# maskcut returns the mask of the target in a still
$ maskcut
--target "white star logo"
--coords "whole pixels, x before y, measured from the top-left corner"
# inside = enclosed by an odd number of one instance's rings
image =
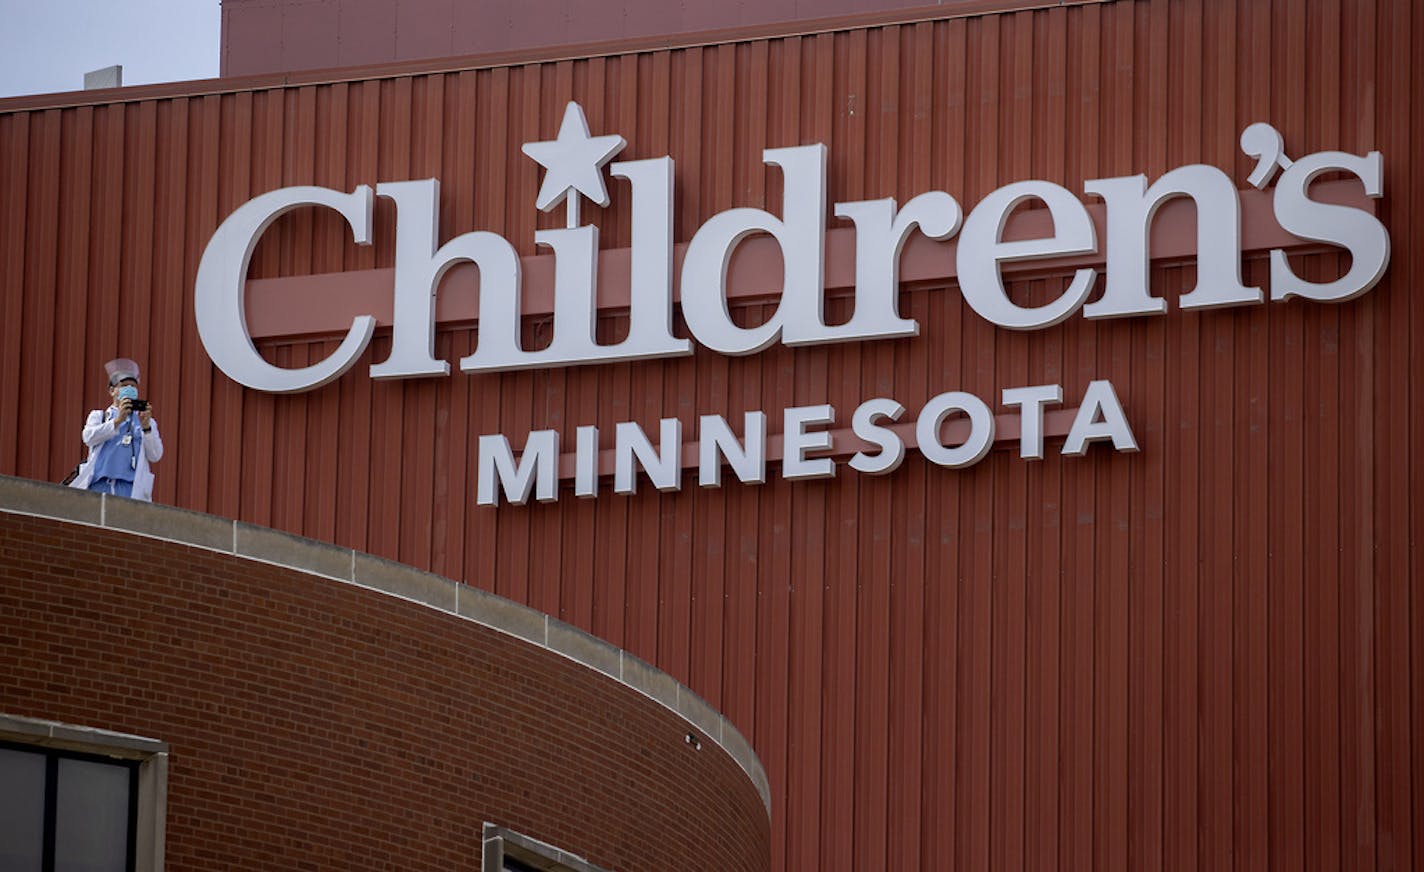
[[[568,198],[568,227],[577,226],[579,193],[601,206],[607,206],[610,201],[602,176],[602,169],[627,143],[620,135],[591,137],[582,108],[576,101],[567,105],[557,140],[526,143],[522,146],[523,152],[546,169],[546,174],[535,205],[542,211],[549,211]]]

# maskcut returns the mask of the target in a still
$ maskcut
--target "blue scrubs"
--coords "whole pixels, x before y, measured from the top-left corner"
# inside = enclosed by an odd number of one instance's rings
[[[138,456],[142,449],[142,429],[136,423],[136,416],[131,416],[118,426],[117,433],[100,447],[93,480],[88,490],[126,497],[131,497]]]

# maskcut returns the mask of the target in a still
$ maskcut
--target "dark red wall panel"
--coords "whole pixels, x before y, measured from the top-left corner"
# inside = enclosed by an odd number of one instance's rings
[[[1422,305],[1421,81],[1414,47],[1424,43],[1424,15],[1405,0],[1139,0],[560,61],[0,114],[0,367],[19,395],[0,432],[0,472],[58,480],[78,458],[83,411],[101,402],[100,364],[121,351],[144,361],[171,454],[158,466],[158,500],[310,535],[431,569],[531,604],[647,658],[695,688],[753,738],[773,783],[775,869],[1416,868],[1424,845],[1424,615],[1418,533],[1424,515]],[[1165,317],[1067,323],[1025,335],[994,329],[966,307],[955,286],[907,286],[901,307],[922,326],[910,340],[559,370],[375,384],[364,371],[390,344],[379,333],[365,362],[324,390],[281,398],[244,391],[213,369],[197,340],[190,305],[197,259],[218,221],[255,194],[289,184],[354,185],[439,176],[442,235],[491,228],[531,255],[533,230],[558,224],[533,208],[539,176],[519,144],[553,137],[568,99],[582,102],[593,132],[622,132],[630,159],[671,154],[677,162],[677,241],[721,209],[780,202],[780,176],[760,163],[762,148],[826,142],[834,202],[946,190],[968,207],[1003,183],[1041,177],[1081,192],[1084,180],[1212,163],[1242,186],[1253,165],[1236,140],[1251,121],[1276,124],[1290,153],[1382,151],[1387,188],[1378,214],[1393,236],[1393,263],[1377,288],[1349,304],[1282,303],[1204,312],[1175,307],[1195,268],[1159,264],[1151,280],[1172,307]],[[995,396],[1005,387],[1060,381],[1070,399],[1099,377],[1114,381],[1143,449],[1026,463],[1002,449],[969,471],[949,472],[913,455],[888,479],[842,472],[834,481],[684,490],[494,510],[474,504],[475,437],[575,426],[723,413],[829,402],[846,418],[864,398],[891,394],[912,410],[943,389]],[[284,218],[258,247],[254,278],[391,267],[393,214],[380,205],[373,249],[356,248],[332,215]],[[586,208],[607,249],[629,245],[628,206],[615,190],[611,209]],[[333,339],[264,344],[273,361],[295,366],[327,355]],[[457,325],[437,334],[437,354],[451,361],[473,350],[474,330]],[[1319,253],[1298,261],[1316,281],[1340,275],[1345,256]],[[1017,279],[1012,292],[1046,301],[1063,277]],[[1242,269],[1250,284],[1266,284],[1267,263],[1252,257]],[[549,336],[548,318],[525,321],[526,344]],[[616,312],[598,323],[605,338],[622,329]]]

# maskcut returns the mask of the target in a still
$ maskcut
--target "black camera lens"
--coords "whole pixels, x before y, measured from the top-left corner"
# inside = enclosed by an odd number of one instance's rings
[[[130,401],[130,410],[136,412],[141,412],[147,410],[149,405],[148,401],[145,399],[134,399]]]

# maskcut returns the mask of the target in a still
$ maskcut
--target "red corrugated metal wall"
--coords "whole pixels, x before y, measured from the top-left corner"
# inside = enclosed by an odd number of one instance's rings
[[[1419,590],[1424,464],[1413,456],[1424,434],[1424,305],[1414,301],[1424,243],[1424,80],[1413,53],[1424,41],[1424,14],[1405,0],[1150,1],[1032,11],[575,61],[0,114],[0,370],[10,388],[0,423],[0,472],[57,480],[78,458],[83,411],[102,402],[101,362],[121,352],[141,359],[171,454],[159,465],[157,499],[352,546],[463,579],[550,612],[645,657],[700,691],[751,736],[773,782],[775,869],[1419,868],[1424,815],[1424,599]],[[1081,192],[1083,180],[1213,163],[1242,185],[1253,163],[1236,148],[1240,129],[1259,119],[1282,129],[1289,153],[1382,150],[1394,261],[1379,287],[1347,305],[1277,304],[1102,323],[1081,319],[1027,335],[989,328],[950,287],[910,288],[901,307],[922,326],[913,340],[523,373],[374,384],[361,366],[324,390],[281,398],[243,391],[210,366],[191,321],[191,285],[203,247],[219,220],[253,195],[288,184],[353,185],[435,176],[442,180],[441,234],[493,228],[532,253],[539,180],[520,143],[553,137],[567,99],[582,101],[594,132],[622,132],[631,158],[671,154],[678,163],[677,239],[720,209],[780,202],[780,177],[759,162],[762,147],[828,143],[834,202],[946,189],[968,207],[1002,183],[1042,177]],[[869,396],[892,395],[913,411],[933,393],[1062,381],[1071,402],[1092,378],[1114,380],[1143,451],[1026,463],[1000,450],[969,471],[948,472],[913,454],[895,475],[818,482],[659,493],[494,510],[474,506],[474,436],[593,424],[678,417],[831,402],[843,417]],[[391,266],[393,214],[380,204],[374,248],[357,249],[335,216],[307,213],[283,220],[258,248],[253,277]],[[628,213],[616,190],[613,209],[587,211],[609,248],[629,245]],[[294,366],[326,355],[335,341],[271,344],[272,359]],[[1190,268],[1154,269],[1153,282],[1170,300],[1194,282]],[[450,361],[473,350],[471,329],[439,333],[436,353]],[[1316,279],[1339,274],[1344,256],[1314,255],[1306,268]],[[1059,278],[1021,282],[1014,292],[1047,299]],[[1248,261],[1247,284],[1266,284],[1265,261]],[[546,320],[526,323],[526,343],[549,335]]]

